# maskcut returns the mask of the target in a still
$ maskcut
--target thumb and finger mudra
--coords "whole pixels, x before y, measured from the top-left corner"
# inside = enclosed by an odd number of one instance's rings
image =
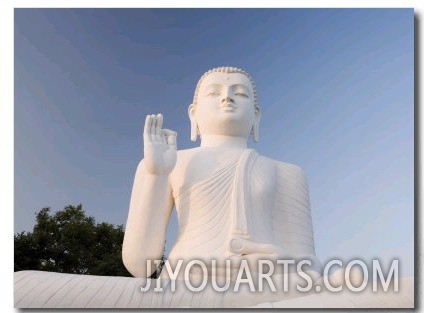
[[[143,138],[145,143],[160,143],[169,145],[172,148],[176,148],[176,139],[177,133],[171,130],[167,129],[162,129],[163,121],[163,115],[161,114],[153,115],[147,115],[144,128]]]

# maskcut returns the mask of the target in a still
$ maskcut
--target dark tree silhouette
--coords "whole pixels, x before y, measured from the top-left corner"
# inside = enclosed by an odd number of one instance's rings
[[[43,208],[36,215],[36,224],[32,232],[24,232],[14,235],[14,251],[15,255],[14,264],[14,270],[39,270],[66,273],[117,276],[132,276],[123,265],[121,254],[124,230],[122,225],[117,226],[107,223],[96,223],[94,217],[87,217],[81,205],[75,206],[70,205],[54,214],[50,214],[50,208]]]

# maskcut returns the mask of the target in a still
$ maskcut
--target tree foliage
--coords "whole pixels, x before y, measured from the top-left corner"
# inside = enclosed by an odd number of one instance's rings
[[[94,218],[86,216],[81,205],[75,206],[70,205],[54,214],[50,213],[50,208],[43,208],[36,215],[36,224],[32,232],[24,232],[14,235],[14,251],[15,255],[14,266],[14,271],[25,270],[39,270],[66,273],[99,275],[116,276],[132,276],[123,265],[121,254],[124,230],[122,225],[117,226],[107,223],[96,223]]]

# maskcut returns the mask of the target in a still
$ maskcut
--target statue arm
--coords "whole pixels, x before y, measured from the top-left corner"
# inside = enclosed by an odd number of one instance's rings
[[[274,242],[279,245],[289,254],[296,257],[303,257],[311,259],[316,266],[321,266],[315,255],[313,228],[309,198],[308,184],[303,170],[298,166],[286,163],[277,163],[277,180],[273,216]]]
[[[153,260],[160,260],[162,256],[167,226],[174,203],[169,182],[169,175],[175,165],[176,159],[176,145],[175,138],[176,134],[168,130],[162,130],[162,115],[155,116],[147,116],[144,134],[144,151],[145,157],[140,163],[137,169],[132,190],[129,212],[126,227],[122,251],[123,262],[128,271],[135,277],[150,277],[156,268]],[[146,265],[150,259],[152,263],[151,268]]]

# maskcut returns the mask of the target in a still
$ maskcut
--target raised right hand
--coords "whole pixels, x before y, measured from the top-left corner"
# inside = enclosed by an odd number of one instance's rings
[[[177,133],[167,129],[162,129],[163,119],[162,114],[154,115],[147,115],[146,118],[143,137],[144,145],[144,157],[145,167],[148,172],[153,175],[169,175],[175,166],[177,158],[177,154],[176,139]]]

